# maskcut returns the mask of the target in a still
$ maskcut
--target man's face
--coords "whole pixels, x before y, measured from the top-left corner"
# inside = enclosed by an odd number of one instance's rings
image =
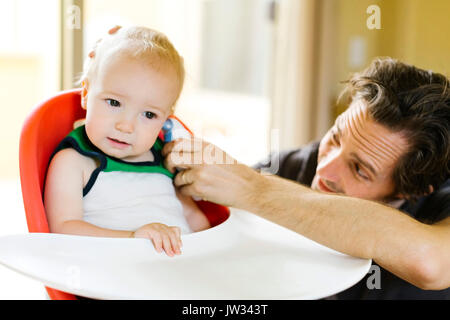
[[[398,161],[408,148],[407,141],[400,133],[395,133],[371,119],[363,100],[354,100],[348,109],[336,119],[335,125],[330,129],[320,142],[318,158],[318,166],[311,187],[316,190],[326,192],[338,193],[360,198],[377,201],[386,201],[393,200],[397,195],[393,195],[395,188],[392,178],[393,172]]]

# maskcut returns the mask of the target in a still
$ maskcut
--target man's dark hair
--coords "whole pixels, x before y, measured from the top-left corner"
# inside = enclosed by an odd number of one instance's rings
[[[394,171],[393,178],[396,189],[394,193],[399,193],[413,200],[428,193],[430,184],[435,189],[449,178],[450,169],[449,165],[450,155],[450,86],[449,79],[441,74],[419,68],[403,63],[391,58],[377,58],[362,72],[354,74],[346,83],[346,87],[341,95],[347,95],[350,101],[362,98],[367,103],[370,116],[378,123],[395,132],[402,132],[407,139],[409,144],[407,152],[401,157]]]

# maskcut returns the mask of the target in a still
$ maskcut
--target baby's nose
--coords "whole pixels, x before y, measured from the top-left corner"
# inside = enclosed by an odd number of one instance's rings
[[[122,132],[127,133],[132,133],[134,130],[134,124],[132,120],[131,119],[123,118],[116,122],[116,129]]]

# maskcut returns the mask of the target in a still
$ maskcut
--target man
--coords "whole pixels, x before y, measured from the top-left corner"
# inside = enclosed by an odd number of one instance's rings
[[[339,298],[400,299],[429,298],[450,299],[450,95],[449,80],[442,75],[423,70],[389,58],[374,60],[366,70],[353,76],[348,82],[343,94],[348,97],[349,108],[342,114],[321,141],[296,150],[281,153],[278,176],[263,175],[242,164],[214,164],[176,163],[182,150],[184,160],[188,154],[195,160],[205,148],[212,148],[205,141],[201,145],[181,140],[167,144],[163,152],[167,168],[172,171],[178,166],[186,169],[177,174],[175,182],[183,194],[201,197],[210,201],[247,210],[290,229],[326,246],[353,256],[371,259],[381,267],[381,289],[370,290],[364,280],[338,295]],[[215,152],[220,153],[220,149],[214,146]]]

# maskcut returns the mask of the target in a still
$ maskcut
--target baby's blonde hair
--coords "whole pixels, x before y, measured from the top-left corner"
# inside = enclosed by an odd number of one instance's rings
[[[100,64],[103,59],[111,55],[123,55],[141,60],[158,69],[166,67],[171,67],[175,72],[179,82],[179,90],[175,100],[174,106],[180,95],[183,87],[185,75],[184,64],[183,58],[179,54],[167,37],[162,33],[146,27],[135,26],[135,27],[120,28],[116,33],[109,34],[97,42],[93,49],[94,53],[93,57],[86,60],[84,65],[83,72],[77,82],[78,87],[87,79],[92,80],[97,72]]]

